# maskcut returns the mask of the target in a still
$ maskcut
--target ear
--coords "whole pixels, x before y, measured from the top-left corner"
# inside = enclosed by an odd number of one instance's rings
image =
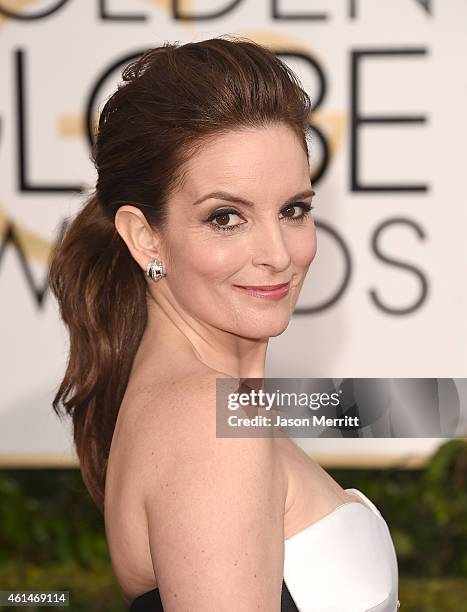
[[[149,261],[160,257],[160,247],[161,247],[159,234],[149,225],[146,218],[140,209],[131,205],[123,205],[117,211],[115,217],[115,226],[117,231],[126,244],[133,257],[144,271]]]

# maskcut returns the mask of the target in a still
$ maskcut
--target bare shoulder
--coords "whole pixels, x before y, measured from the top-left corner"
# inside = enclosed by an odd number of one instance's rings
[[[286,487],[285,474],[280,458],[281,454],[278,441],[275,437],[257,437],[231,438],[217,437],[216,428],[217,403],[219,395],[224,399],[226,393],[238,391],[238,380],[223,373],[204,367],[184,377],[165,381],[152,393],[154,408],[148,406],[144,431],[145,456],[155,457],[158,469],[151,472],[156,482],[159,475],[167,475],[168,471],[176,468],[180,474],[180,461],[192,461],[195,457],[200,463],[203,459],[212,461],[213,453],[238,454],[250,453],[259,459],[261,452],[267,466],[277,471],[276,476],[284,488],[284,496]]]
[[[182,380],[174,389],[164,389],[164,418],[158,418],[158,432],[153,451],[151,471],[155,476],[146,482],[145,501],[151,556],[164,607],[168,610],[190,609],[194,611],[207,609],[230,610],[272,609],[279,609],[283,568],[284,514],[286,482],[274,438],[222,438],[216,436],[216,378],[229,379],[224,374],[211,371]]]

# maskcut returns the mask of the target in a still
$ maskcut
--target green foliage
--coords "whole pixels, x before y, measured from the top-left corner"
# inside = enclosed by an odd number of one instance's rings
[[[465,604],[467,597],[467,580],[463,579],[433,579],[407,578],[400,581],[399,599],[401,603],[400,612],[460,612],[465,609]]]
[[[109,560],[103,520],[102,516],[93,503],[83,483],[79,470],[72,469],[60,470],[4,470],[0,472],[0,564],[7,561],[24,559],[39,564],[60,561],[77,561],[86,566],[97,560]]]
[[[397,553],[401,575],[432,577],[452,576],[467,577],[467,492],[466,487],[467,465],[467,441],[455,438],[440,447],[423,470],[330,470],[331,475],[344,487],[355,487],[361,489],[378,506],[389,526]]]

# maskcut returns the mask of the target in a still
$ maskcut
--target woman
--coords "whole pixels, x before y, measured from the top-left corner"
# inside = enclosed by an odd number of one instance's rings
[[[356,489],[344,489],[287,437],[216,438],[216,379],[263,378],[268,337],[280,335],[287,327],[316,248],[306,133],[311,105],[296,76],[271,51],[248,40],[227,36],[184,45],[168,44],[148,51],[123,71],[123,82],[103,106],[93,155],[98,173],[96,191],[68,228],[50,263],[50,283],[71,336],[68,369],[53,403],[57,413],[60,400],[73,418],[75,443],[85,484],[103,513],[114,572],[132,612],[147,610],[239,612],[288,610],[393,612],[397,606],[397,562],[388,527],[374,504]]]

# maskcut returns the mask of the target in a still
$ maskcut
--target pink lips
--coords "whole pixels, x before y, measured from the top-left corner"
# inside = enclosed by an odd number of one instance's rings
[[[244,292],[255,297],[259,297],[259,298],[276,300],[281,298],[288,294],[290,286],[289,282],[277,285],[263,286],[242,286],[234,285],[235,287]]]

